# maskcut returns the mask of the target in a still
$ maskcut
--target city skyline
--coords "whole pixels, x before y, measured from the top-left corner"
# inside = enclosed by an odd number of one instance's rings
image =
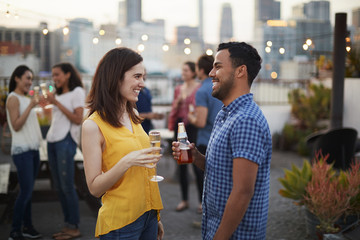
[[[14,0],[10,1],[0,1],[0,18],[1,26],[10,27],[29,27],[27,26],[37,27],[40,21],[48,22],[50,30],[64,26],[68,20],[79,17],[86,18],[94,22],[95,26],[99,26],[102,24],[113,23],[117,22],[119,0],[87,1],[81,0],[73,1],[69,0],[55,1],[47,1],[35,0],[31,1],[21,0]],[[246,3],[236,0],[203,0],[204,6],[204,38],[207,43],[217,43],[219,40],[220,22],[222,3],[230,3],[233,12],[234,32],[234,36],[236,40],[245,41],[253,41],[254,15],[254,1],[246,1]],[[167,40],[174,40],[175,27],[184,25],[193,27],[198,26],[198,2],[193,0],[174,0],[170,1],[162,0],[142,0],[142,19],[145,21],[151,21],[155,19],[165,19],[165,30]],[[360,3],[350,0],[330,0],[331,8],[330,8],[332,24],[336,12],[344,12],[348,13],[348,19],[347,23],[350,25],[351,10],[356,7],[360,7]],[[280,0],[281,4],[281,19],[285,20],[290,18],[293,6],[301,3],[310,2],[299,0]],[[5,14],[8,9],[11,15],[8,19]],[[21,17],[16,21],[13,14],[17,14]]]

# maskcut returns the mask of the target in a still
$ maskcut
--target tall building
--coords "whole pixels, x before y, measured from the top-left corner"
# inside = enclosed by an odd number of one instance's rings
[[[69,21],[69,35],[64,36],[63,40],[62,49],[62,55],[61,57],[62,61],[67,61],[71,63],[81,72],[92,72],[92,66],[91,62],[93,58],[93,54],[90,50],[93,46],[92,40],[95,35],[93,28],[93,23],[87,19],[81,18],[76,18]]]
[[[228,42],[232,37],[233,39],[233,27],[232,10],[231,5],[228,3],[224,3],[222,7],[221,21],[220,28],[220,42]]]
[[[47,32],[47,34],[43,34],[43,29],[47,28],[47,24],[42,22],[38,28],[10,28],[0,27],[0,54],[6,56],[10,56],[16,54],[21,54],[25,57],[29,54],[34,54],[35,57],[39,59],[39,71],[51,71],[51,66],[60,60],[58,58],[60,49],[57,41],[58,37],[55,32]]]
[[[268,20],[273,20],[280,19],[280,2],[272,0],[256,0],[255,3],[255,22],[259,21],[264,22],[266,22]]]
[[[177,44],[184,44],[184,39],[188,38],[192,41],[190,42],[197,42],[197,43],[201,42],[202,39],[200,37],[198,33],[198,27],[183,26],[179,26],[177,27],[176,28],[176,39]]]
[[[202,48],[204,48],[204,39],[203,41],[204,34],[203,19],[204,21],[203,16],[203,0],[198,0],[198,4],[199,4],[198,8],[199,12],[198,14],[199,20],[198,28],[199,34],[200,39],[202,39],[201,46],[202,44]]]
[[[356,28],[360,28],[360,7],[353,9],[352,12],[352,25]]]
[[[127,20],[126,25],[129,26],[135,22],[141,22],[142,20],[142,7],[141,5],[142,1],[140,0],[126,0],[126,10],[127,8],[126,17]]]
[[[307,19],[321,20],[324,21],[330,21],[330,2],[328,1],[310,1],[309,3],[305,3],[304,6],[304,15],[305,15]]]
[[[125,27],[127,23],[126,15],[127,17],[126,10],[127,12],[126,5],[126,0],[121,0],[120,2],[119,0],[118,11],[118,26],[121,27]]]

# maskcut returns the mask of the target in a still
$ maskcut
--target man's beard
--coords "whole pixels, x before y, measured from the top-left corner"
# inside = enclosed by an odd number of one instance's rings
[[[212,91],[212,96],[222,101],[223,100],[228,96],[234,83],[234,73],[232,73],[225,81],[221,81],[221,86],[219,81],[218,83],[219,87],[216,89]]]

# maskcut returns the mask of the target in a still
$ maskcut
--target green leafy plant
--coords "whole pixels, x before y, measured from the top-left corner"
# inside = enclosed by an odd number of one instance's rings
[[[339,231],[341,224],[338,222],[350,215],[360,217],[360,162],[353,162],[349,170],[343,171],[337,171],[333,169],[333,164],[326,163],[330,155],[323,156],[320,150],[315,156],[311,164],[305,160],[301,169],[293,165],[291,170],[284,169],[285,174],[285,178],[278,178],[284,189],[278,190],[281,196],[295,200],[295,205],[305,205],[310,212],[318,218],[320,224],[317,227],[320,232],[325,233],[331,233]]]
[[[289,93],[288,98],[291,105],[291,113],[295,120],[285,125],[279,138],[279,148],[283,150],[288,150],[295,151],[303,156],[308,156],[309,150],[306,145],[306,141],[305,140],[308,135],[314,132],[318,131],[327,127],[330,117],[331,89],[325,87],[321,84],[310,84],[306,91],[302,89],[295,89]]]
[[[306,160],[304,160],[303,165],[301,169],[296,166],[297,165],[292,164],[292,166],[291,170],[285,169],[284,170],[285,174],[284,178],[280,178],[278,179],[284,188],[279,190],[279,194],[284,197],[289,198],[295,200],[294,204],[299,205],[303,205],[304,203],[304,197],[306,194],[305,188],[311,178],[311,172],[312,174],[310,162]]]

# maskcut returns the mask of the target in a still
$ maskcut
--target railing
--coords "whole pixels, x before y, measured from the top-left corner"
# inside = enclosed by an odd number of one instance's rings
[[[288,93],[294,89],[300,88],[306,90],[310,80],[306,79],[297,80],[269,79],[256,79],[252,85],[251,91],[254,95],[254,100],[260,105],[284,105],[288,104]],[[162,106],[166,106],[171,105],[173,99],[174,87],[176,83],[173,79],[163,75],[149,75],[146,81],[146,85],[151,91],[153,99],[152,98],[153,105]],[[9,77],[0,77],[0,95],[7,92]],[[92,75],[82,75],[82,78],[86,92],[90,90],[92,79]],[[51,76],[41,77],[35,76],[33,83],[34,85],[38,85],[42,82],[47,82],[52,85]]]
[[[306,91],[307,87],[311,80],[291,80],[275,79],[277,80],[269,79],[257,79],[252,83],[251,91],[254,95],[254,100],[260,105],[288,105],[288,95],[292,90],[300,88]]]

